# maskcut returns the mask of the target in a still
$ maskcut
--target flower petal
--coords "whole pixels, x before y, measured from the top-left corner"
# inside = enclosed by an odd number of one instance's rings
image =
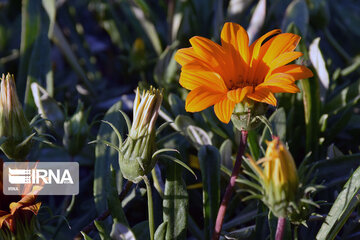
[[[217,73],[210,70],[202,65],[200,65],[196,63],[191,63],[182,67],[182,70],[179,81],[180,85],[189,90],[192,90],[198,87],[202,86],[206,86],[213,89],[217,91],[227,91],[227,88],[221,76]]]
[[[1,229],[4,223],[10,216],[11,218],[11,214],[8,213],[4,211],[0,211],[0,229]]]
[[[22,210],[30,211],[35,215],[37,215],[41,206],[41,202],[38,202],[38,203],[22,208]]]
[[[266,81],[257,86],[255,90],[263,89],[264,88],[268,88],[273,93],[277,93],[284,92],[293,93],[300,92],[299,88],[294,84],[295,80],[291,75],[283,73],[278,73],[271,75]]]
[[[206,61],[209,65],[217,67],[224,65],[226,62],[224,58],[225,55],[223,50],[220,45],[206,38],[197,36],[192,38],[191,37],[190,42],[195,52],[201,60],[202,59],[205,63]]]
[[[261,46],[264,40],[275,34],[277,34],[281,32],[281,30],[280,29],[276,29],[267,33],[258,39],[253,43],[251,44],[250,48],[251,58],[250,65],[250,69],[248,75],[245,76],[249,81],[251,85],[253,83],[258,84],[259,80],[254,76],[256,75],[266,76],[266,71],[258,73],[257,67],[262,58],[259,57]],[[263,71],[263,69],[260,70]]]
[[[197,64],[202,65],[206,68],[210,69],[211,70],[218,71],[219,69],[218,64],[214,65],[211,65],[209,61],[205,58],[202,57],[196,53],[193,47],[189,47],[191,48],[187,48],[179,49],[176,53],[174,57],[175,60],[182,66],[184,66],[188,64]]]
[[[174,58],[179,64],[183,66],[189,63],[196,61],[201,61],[196,54],[193,48],[191,47],[189,48],[187,48],[179,49],[176,53],[174,57]]]
[[[230,120],[235,106],[235,102],[232,101],[225,96],[223,99],[214,105],[214,110],[216,115],[220,121],[227,124]]]
[[[282,54],[273,60],[269,66],[270,67],[270,71],[269,72],[279,67],[287,64],[302,56],[304,54],[300,52],[287,52]]]
[[[247,87],[235,89],[227,92],[227,97],[231,100],[236,103],[242,102],[246,95],[252,92],[253,88],[252,86],[247,86]]]
[[[259,62],[256,69],[257,82],[258,84],[269,74],[270,66],[271,62],[280,55],[284,53],[293,51],[296,47],[301,38],[301,37],[295,34],[289,33],[283,33],[278,35],[277,35],[272,38],[264,44],[261,47],[259,55]]]
[[[186,99],[185,107],[186,111],[191,112],[196,112],[201,111],[215,104],[220,101],[221,101],[224,96],[224,93],[219,92],[215,91],[214,90],[207,87],[202,86],[196,88],[189,93]]]
[[[296,47],[300,41],[301,37],[295,34],[289,33],[283,33],[274,37],[268,41],[262,46],[261,45],[260,55],[264,57],[262,57],[264,63],[268,65],[276,58],[281,54],[287,52],[293,51]]]
[[[271,105],[276,106],[277,102],[276,98],[270,90],[266,88],[263,88],[259,89],[255,89],[255,92],[248,95],[246,96],[249,98],[255,101],[267,103]]]
[[[308,68],[304,66],[295,64],[292,64],[288,65],[282,66],[273,70],[271,74],[280,73],[285,73],[291,75],[292,75],[295,80],[304,79],[312,77],[313,75],[312,71]],[[271,76],[270,74],[269,76]]]
[[[255,43],[252,43],[250,47],[250,51],[252,55],[252,60],[254,60],[258,59],[260,51],[261,46],[264,40],[265,40],[271,36],[282,32],[281,31],[280,29],[275,29],[265,34],[254,42]]]
[[[244,70],[247,66],[249,62],[249,38],[247,33],[245,29],[238,24],[229,22],[228,22],[223,25],[221,35],[221,39],[222,45],[226,51],[230,52],[233,58],[233,62],[235,66],[234,70],[238,70],[239,66],[241,69],[239,70]]]

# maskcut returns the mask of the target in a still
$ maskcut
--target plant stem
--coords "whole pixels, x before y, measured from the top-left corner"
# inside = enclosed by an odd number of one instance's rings
[[[153,209],[153,205],[152,194],[151,185],[147,177],[148,176],[143,176],[143,179],[146,185],[147,190],[148,206],[148,213],[149,223],[150,239],[153,240],[154,240],[154,222]]]
[[[284,217],[279,217],[278,220],[277,228],[275,238],[275,240],[282,240],[283,238],[285,226],[286,220]]]
[[[294,240],[298,240],[298,225],[295,225],[294,228]]]
[[[227,206],[230,199],[234,190],[236,179],[239,173],[241,168],[242,156],[243,156],[247,141],[247,136],[248,132],[244,130],[241,131],[241,136],[240,143],[239,145],[235,163],[230,180],[230,181],[227,187],[220,206],[217,217],[215,225],[214,234],[213,232],[212,240],[218,240],[220,236],[220,234],[224,219]]]

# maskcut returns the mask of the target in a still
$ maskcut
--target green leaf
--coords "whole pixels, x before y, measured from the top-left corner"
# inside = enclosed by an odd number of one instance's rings
[[[160,224],[157,229],[155,233],[155,237],[153,237],[157,240],[165,240],[166,235],[167,223],[168,222],[164,222]]]
[[[226,237],[226,239],[231,239],[244,240],[249,239],[254,232],[255,230],[255,225],[253,225],[251,226],[242,228],[238,230],[233,231],[225,235]]]
[[[122,224],[115,221],[114,221],[110,235],[112,240],[136,240],[134,233],[132,232],[130,228]]]
[[[187,114],[186,113],[185,109],[185,105],[184,101],[179,98],[176,94],[172,93],[170,93],[168,98],[169,104],[171,108],[171,110],[174,116],[183,115]]]
[[[335,158],[318,161],[318,162],[314,163],[312,167],[317,170],[316,171],[316,177],[320,179],[326,178],[330,176],[334,177],[333,174],[338,175],[338,176],[343,175],[344,172],[348,172],[353,168],[357,167],[358,165],[358,161],[360,158],[360,154],[358,153],[356,154],[340,156]]]
[[[336,91],[334,97],[324,105],[324,112],[327,113],[331,113],[335,114],[340,111],[349,106],[352,106],[356,104],[360,101],[360,79],[347,86],[340,91]]]
[[[81,232],[82,236],[83,234],[84,240],[94,240],[86,234],[87,233]]]
[[[133,227],[132,226],[132,231],[134,234],[137,240],[146,239],[150,239],[149,230],[149,225],[148,221],[143,221],[137,224]],[[156,238],[155,238],[156,240],[158,239]]]
[[[189,213],[188,218],[188,226],[189,230],[194,237],[199,240],[203,240],[203,234],[201,230],[198,226],[197,224],[191,216]]]
[[[327,72],[325,61],[320,50],[319,45],[320,39],[319,37],[315,39],[314,39],[309,48],[309,57],[312,63],[312,64],[316,71],[321,84],[320,85],[320,97],[322,102],[325,102],[326,92],[328,90],[330,82],[329,77],[328,70]]]
[[[221,164],[228,168],[228,169],[232,169],[233,165],[232,156],[232,143],[230,139],[226,139],[221,145],[220,148],[221,160]]]
[[[176,117],[174,122],[176,126],[179,130],[180,131],[185,135],[187,131],[188,126],[195,125],[195,123],[193,119],[191,117],[183,115],[180,115]]]
[[[21,100],[25,93],[25,91],[27,78],[32,50],[37,39],[40,33],[41,17],[40,13],[41,9],[41,0],[22,0],[22,13],[21,34],[20,57],[19,73],[18,71],[17,82],[18,92]]]
[[[178,115],[180,116],[177,116],[174,122],[177,127],[181,132],[182,134],[186,136],[188,140],[192,143],[193,146],[199,149],[202,145],[212,145],[212,142],[210,136],[201,128],[196,126],[196,125],[193,119],[187,116],[182,115]]]
[[[166,170],[166,179],[164,195],[163,206],[163,221],[167,222],[166,235],[165,240],[177,240],[186,239],[187,228],[188,214],[188,195],[185,184],[182,178],[182,169],[176,164],[172,162],[168,162]]]
[[[118,166],[117,162],[118,160],[118,152],[113,149],[108,147],[102,143],[97,143],[95,149],[94,184],[93,188],[94,192],[94,198],[96,209],[99,214],[103,212],[107,209],[107,198],[106,194],[110,186],[109,177],[110,163],[114,166]],[[120,132],[125,128],[126,124],[118,111],[123,104],[119,101],[110,108],[105,115],[104,120],[112,123]],[[109,142],[117,146],[119,144],[117,135],[109,125],[105,123],[101,123],[99,131],[97,136],[97,140],[104,140]],[[118,188],[121,189],[121,185],[119,184]],[[121,183],[121,180],[118,181]]]
[[[100,140],[95,140],[88,143],[88,144],[101,143],[109,147],[110,147],[118,152],[121,152],[121,149],[117,146],[105,140],[99,139]]]
[[[316,237],[317,240],[331,240],[335,238],[355,208],[359,204],[359,200],[360,196],[358,193],[360,189],[360,167],[356,169],[356,170],[349,179],[344,186],[343,189],[338,196],[329,212]]]
[[[269,122],[274,135],[279,137],[281,141],[285,142],[286,140],[286,116],[284,108],[279,108],[273,113],[269,119]],[[265,139],[266,140],[272,140],[271,134],[268,128],[266,126],[263,131],[261,139],[261,143],[263,143]]]
[[[96,227],[99,233],[101,240],[111,240],[110,234],[107,232],[103,223],[104,222],[102,222],[95,220],[94,221],[95,227]]]
[[[177,81],[176,77],[177,77],[178,66],[174,58],[176,52],[174,47],[178,44],[175,42],[170,46],[168,46],[160,56],[157,61],[156,64],[154,71],[154,78],[156,83],[160,86],[166,88],[168,87],[170,83]],[[180,110],[179,107],[178,110]]]
[[[49,91],[50,97],[53,93],[53,74],[52,70],[50,53],[51,51],[51,46],[48,34],[49,34],[50,22],[49,16],[45,10],[41,8],[38,13],[40,17],[40,28],[36,40],[32,46],[31,55],[28,64],[26,84],[24,103],[26,108],[24,109],[26,116],[30,119],[36,115],[37,113],[35,104],[34,99],[31,93],[31,84],[37,81],[41,85],[47,85],[48,93]],[[54,0],[49,0],[49,2],[54,2]],[[53,7],[55,7],[55,3],[53,3]],[[32,3],[39,1],[33,1]]]
[[[102,121],[102,122],[108,124],[112,129],[115,133],[117,135],[120,147],[122,144],[122,137],[120,133],[116,127],[111,123],[107,121],[103,120]]]
[[[212,142],[210,137],[202,128],[195,126],[188,126],[187,129],[187,134],[194,144],[200,147],[204,145],[212,145]]]
[[[258,135],[254,130],[250,130],[249,132],[248,130],[248,139],[247,139],[249,147],[251,154],[254,159],[259,159],[260,155],[260,148],[258,142]]]
[[[193,170],[187,165],[182,161],[172,156],[168,155],[164,155],[166,154],[162,155],[159,155],[159,158],[163,157],[173,161],[174,162],[180,165],[186,169],[191,173],[192,173],[195,178],[197,179],[197,177]]]
[[[118,193],[116,179],[116,172],[111,165],[111,170],[110,177],[109,181],[110,185],[107,190],[107,200],[109,208],[111,215],[115,221],[122,224],[126,226],[129,226],[128,222],[122,207],[122,204],[119,198]]]
[[[3,136],[1,136],[0,139],[0,146],[6,141],[7,137]]]
[[[158,154],[165,152],[174,152],[178,153],[180,152],[176,149],[166,148],[162,149],[160,149],[153,153],[152,158],[156,157]]]
[[[326,136],[325,140],[323,144],[325,145],[329,145],[338,135],[338,134],[346,128],[351,118],[354,114],[353,107],[351,106],[349,106],[337,114],[337,116],[332,117],[337,119],[331,124],[331,128],[326,132]]]
[[[162,48],[160,40],[154,24],[148,18],[142,9],[136,4],[134,0],[129,1],[122,1],[118,3],[124,16],[128,21],[131,25],[138,36],[140,36],[147,41],[154,50],[157,55],[160,55],[162,51]]]
[[[130,119],[126,113],[121,110],[118,111],[122,114],[122,115],[125,121],[126,121],[127,131],[130,132],[132,125]]]
[[[302,89],[303,94],[304,110],[305,114],[306,134],[306,152],[313,152],[313,158],[316,159],[318,155],[318,149],[319,143],[318,145],[319,126],[320,110],[321,106],[320,97],[320,91],[319,82],[316,78],[304,79],[300,81]]]
[[[203,188],[203,203],[204,225],[204,231],[205,239],[209,239],[212,235],[212,233],[214,228],[218,210],[220,203],[220,159],[221,159],[219,151],[215,147],[207,145],[200,148],[198,155],[200,166],[202,178]]]
[[[48,16],[49,20],[49,28],[48,35],[49,39],[50,39],[53,33],[53,29],[55,24],[56,16],[56,7],[55,0],[42,0],[42,5]]]
[[[306,4],[305,0],[293,0],[286,9],[285,16],[282,22],[282,30],[285,32],[288,28],[291,23],[294,23],[296,27],[300,30],[302,37],[306,37],[308,22],[309,24],[309,11]]]

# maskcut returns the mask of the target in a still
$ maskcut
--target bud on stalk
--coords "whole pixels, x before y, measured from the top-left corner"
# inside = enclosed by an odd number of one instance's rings
[[[265,156],[256,163],[250,157],[250,163],[257,173],[261,186],[263,189],[264,193],[262,197],[263,202],[268,206],[275,216],[280,217],[288,217],[292,212],[291,204],[297,202],[296,196],[297,196],[299,188],[299,181],[296,166],[293,158],[282,142],[276,137],[270,143],[269,141]],[[263,169],[257,165],[262,164]]]
[[[140,96],[139,88],[136,91],[136,96],[134,101],[133,114],[133,122],[127,138],[120,147],[119,158],[119,163],[123,176],[127,179],[137,184],[141,180],[143,176],[149,173],[155,165],[156,161],[152,156],[155,151],[155,136],[156,132],[155,125],[162,101],[162,92],[159,90],[152,87],[147,91],[143,91],[142,96]]]
[[[0,135],[4,140],[0,147],[0,148],[5,154],[8,158],[16,160],[23,160],[27,156],[31,149],[32,143],[32,138],[35,134],[24,114],[22,107],[20,103],[16,92],[16,88],[13,75],[7,74],[7,77],[3,73],[1,81],[0,111]]]

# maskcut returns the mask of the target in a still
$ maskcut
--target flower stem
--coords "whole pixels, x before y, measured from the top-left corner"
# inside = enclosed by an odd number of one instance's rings
[[[282,240],[283,238],[285,226],[286,220],[284,217],[279,217],[278,220],[277,228],[275,238],[275,240]]]
[[[147,177],[148,176],[143,176],[143,179],[146,185],[147,190],[148,206],[148,213],[149,223],[150,239],[153,240],[154,240],[154,222],[153,209],[153,205],[152,194],[151,185]]]
[[[248,132],[244,130],[241,130],[241,136],[240,143],[239,145],[235,163],[230,180],[230,181],[227,187],[220,206],[217,217],[215,225],[214,234],[213,232],[212,240],[217,240],[219,239],[222,226],[227,206],[230,199],[234,190],[236,179],[239,173],[241,168],[242,156],[243,156],[247,141],[247,136]]]

